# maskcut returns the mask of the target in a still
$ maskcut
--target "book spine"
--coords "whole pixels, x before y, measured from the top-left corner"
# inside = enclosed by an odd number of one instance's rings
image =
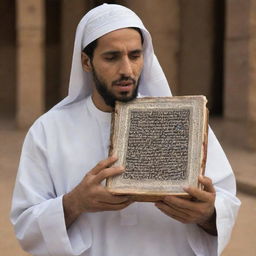
[[[202,148],[202,152],[201,156],[202,156],[201,162],[200,175],[204,175],[205,174],[205,170],[207,158],[208,140],[208,128],[209,112],[207,108],[205,108],[204,119],[204,126],[203,139]],[[203,190],[203,186],[200,182],[199,187],[199,188]]]
[[[114,112],[112,112],[111,119],[110,139],[109,154],[107,155],[111,156],[117,152],[114,151],[116,139],[115,136],[116,136],[114,131],[117,130],[118,130],[118,125],[116,121],[117,119],[118,121],[119,109],[119,105],[117,102],[115,108]],[[106,179],[106,184],[107,188],[110,188],[111,186],[112,179],[111,177]]]

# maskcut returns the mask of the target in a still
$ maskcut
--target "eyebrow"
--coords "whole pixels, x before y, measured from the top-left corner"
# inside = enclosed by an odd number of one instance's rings
[[[111,50],[109,51],[104,52],[100,55],[104,55],[102,56],[107,55],[117,55],[121,54],[121,51],[117,51],[113,50],[112,52]],[[143,52],[143,49],[134,49],[136,50],[132,50],[127,54],[132,54],[130,53],[135,54],[139,54]]]
[[[143,49],[136,49],[131,51],[128,53],[138,54],[143,53]]]

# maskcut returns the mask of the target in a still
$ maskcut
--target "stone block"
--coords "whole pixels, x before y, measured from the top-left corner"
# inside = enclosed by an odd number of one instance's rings
[[[21,128],[25,128],[31,125],[35,119],[39,117],[44,111],[44,57],[42,52],[35,45],[34,47],[23,47],[18,50],[20,51],[17,65],[18,63],[17,77],[18,81],[17,96],[18,101],[17,112],[17,125]]]
[[[19,0],[21,1],[16,1],[18,10],[17,29],[17,40],[18,44],[17,59],[17,107],[16,118],[18,127],[23,128],[29,127],[34,121],[37,118],[44,112],[44,78],[45,74],[44,65],[44,38],[45,34],[44,25],[44,1],[42,0],[35,1],[31,0]]]
[[[89,9],[91,7],[90,3],[91,1],[78,0],[74,1],[67,0],[63,0],[61,4],[61,49],[61,86],[60,90],[62,99],[67,95],[70,75],[71,65],[75,35],[76,28],[80,20],[83,16]]]
[[[178,77],[178,59],[179,43],[177,39],[172,39],[168,34],[162,33],[158,33],[154,34],[153,45],[154,43],[154,49],[159,61],[162,68],[171,88],[173,94],[176,94],[178,87],[177,89]]]
[[[249,86],[248,90],[249,90],[248,96],[249,106],[249,119],[255,121],[256,121],[256,37],[251,37],[249,45],[250,45],[249,50],[249,65],[250,63],[249,72],[249,76],[250,80],[249,83],[248,87]]]
[[[16,0],[17,8],[17,25],[18,27],[27,28],[37,28],[44,27],[45,23],[44,14],[44,0]]]
[[[162,0],[160,5],[158,1],[151,0],[145,1],[140,1],[131,0],[127,1],[123,1],[125,5],[133,10],[142,20],[146,28],[150,31],[153,41],[154,49],[160,63],[168,80],[173,93],[176,93],[177,89],[178,79],[178,60],[179,42],[180,36],[179,32],[180,28],[180,19],[179,14],[180,8],[178,0]]]
[[[183,29],[185,34],[186,33],[190,36],[194,36],[196,43],[200,42],[200,40],[209,38],[213,36],[214,31],[214,0],[196,0],[198,1],[190,0],[180,0],[181,32]],[[182,38],[184,36],[182,32]]]
[[[256,122],[255,120],[251,120],[247,122],[247,145],[250,150],[256,151]]]
[[[225,118],[226,119],[221,119],[216,121],[216,119],[212,119],[211,122],[210,122],[214,131],[218,135],[218,139],[221,141],[225,141],[226,143],[231,145],[235,147],[239,146],[244,148],[247,147],[247,138],[248,132],[247,128],[246,123],[245,121],[240,121],[232,120]]]
[[[239,38],[248,38],[249,36],[249,26],[251,2],[250,0],[227,0],[226,3],[226,14],[227,12],[226,19],[226,38],[234,38],[232,39]]]
[[[210,39],[201,41],[199,39],[198,42],[192,40],[191,44],[187,42],[182,42],[182,50],[180,58],[180,66],[181,70],[180,79],[180,91],[183,93],[202,93],[209,97],[209,93],[211,90],[211,84],[213,73],[213,69],[212,65],[213,61],[213,41]]]
[[[249,57],[248,40],[240,40],[238,41],[228,40],[225,45],[225,76],[224,107],[224,113],[225,117],[236,120],[244,120],[247,118],[248,108],[248,97],[249,75],[248,71],[249,69]]]
[[[40,29],[32,29],[22,28],[17,31],[18,35],[18,39],[17,42],[18,46],[25,46],[27,47],[32,46],[39,45],[40,47],[44,45],[44,41],[45,37],[43,33],[44,30]]]
[[[250,37],[251,37],[255,38],[256,36],[256,0],[251,0],[250,14],[249,18],[250,16]]]
[[[174,32],[179,32],[179,13],[180,9],[179,4],[179,0],[161,0],[161,2],[153,0],[142,1],[130,0],[124,2],[126,6],[136,12],[137,14],[142,20],[144,24],[149,30],[153,35],[157,31],[166,31],[166,30]]]

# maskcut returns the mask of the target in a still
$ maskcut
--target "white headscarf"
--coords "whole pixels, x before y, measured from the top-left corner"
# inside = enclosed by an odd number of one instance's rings
[[[144,40],[143,46],[144,50],[144,65],[140,80],[139,91],[140,94],[148,96],[171,96],[171,92],[166,78],[153,50],[152,41],[151,37],[149,33],[138,16],[131,10],[123,6],[112,4],[104,4],[97,7],[88,12],[81,20],[77,27],[73,55],[68,96],[53,108],[64,106],[80,100],[91,94],[93,81],[91,73],[86,72],[82,70],[81,53],[85,46],[104,35],[112,31],[123,28],[134,27],[141,29]]]

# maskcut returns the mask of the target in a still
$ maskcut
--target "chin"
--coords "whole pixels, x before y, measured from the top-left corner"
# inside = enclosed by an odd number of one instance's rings
[[[126,102],[130,101],[136,98],[137,96],[137,94],[134,95],[134,93],[128,93],[130,94],[126,94],[118,95],[116,98],[117,101]]]

